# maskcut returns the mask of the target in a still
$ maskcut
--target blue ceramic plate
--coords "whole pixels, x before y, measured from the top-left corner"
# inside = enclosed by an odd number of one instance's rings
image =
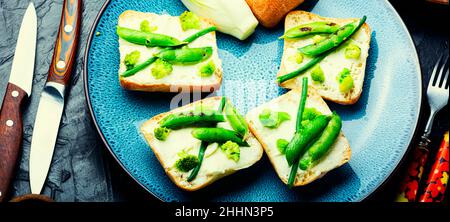
[[[86,53],[85,72],[86,93],[93,118],[100,134],[108,148],[125,170],[141,185],[152,194],[164,201],[185,201],[196,200],[219,201],[357,201],[362,200],[378,188],[388,177],[400,162],[413,136],[419,115],[421,96],[421,78],[418,58],[410,36],[402,21],[391,5],[386,1],[348,0],[330,0],[310,1],[299,8],[328,17],[357,17],[368,16],[368,23],[373,31],[363,93],[358,103],[351,106],[330,105],[332,109],[337,111],[344,120],[344,131],[351,144],[353,154],[349,163],[331,172],[321,179],[307,186],[291,190],[280,181],[271,165],[266,157],[250,168],[225,178],[202,190],[192,193],[182,191],[170,181],[154,155],[138,131],[139,124],[155,115],[169,110],[169,102],[175,94],[129,92],[120,87],[117,73],[119,66],[118,37],[115,32],[118,16],[124,11],[129,9],[147,12],[164,13],[178,15],[186,10],[180,1],[158,0],[112,0],[104,6],[91,33]],[[259,27],[249,39],[243,41],[218,33],[219,55],[223,61],[224,77],[222,86],[216,95],[225,95],[231,99],[242,113],[285,92],[274,83],[281,59],[283,43],[276,38],[282,35],[283,29],[281,24],[277,29],[267,29]],[[250,82],[252,86],[246,87]]]

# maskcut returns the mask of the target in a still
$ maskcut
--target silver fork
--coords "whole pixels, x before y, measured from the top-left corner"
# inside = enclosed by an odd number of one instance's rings
[[[428,138],[431,132],[434,119],[435,115],[445,106],[447,105],[449,97],[449,89],[447,81],[449,74],[449,70],[448,66],[444,77],[445,66],[446,68],[448,61],[448,56],[444,60],[440,69],[439,68],[442,59],[445,56],[441,56],[441,57],[436,64],[434,68],[428,85],[427,92],[428,101],[430,108],[430,116],[426,125],[423,137],[426,137],[427,142],[430,143]],[[439,73],[436,79],[436,75],[438,72],[438,68],[439,69]]]
[[[447,105],[449,97],[449,88],[447,84],[447,80],[449,75],[449,68],[445,69],[446,65],[448,62],[448,56],[441,62],[444,56],[442,56],[435,65],[428,85],[427,92],[428,101],[431,112],[423,135],[422,135],[419,143],[412,152],[410,161],[401,183],[400,189],[397,195],[396,201],[403,202],[403,201],[414,202],[417,198],[418,187],[413,184],[420,184],[424,167],[429,154],[428,147],[429,143],[431,142],[429,138],[432,128],[435,115],[445,106]],[[414,192],[414,195],[406,195]]]

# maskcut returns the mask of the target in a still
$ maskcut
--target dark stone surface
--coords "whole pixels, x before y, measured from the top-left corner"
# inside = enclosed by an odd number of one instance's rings
[[[45,195],[50,195],[57,201],[125,201],[134,200],[159,201],[145,191],[126,174],[115,161],[103,145],[94,127],[92,120],[89,115],[83,89],[82,64],[83,55],[89,30],[104,0],[84,0],[83,11],[82,33],[80,40],[76,69],[72,77],[72,85],[69,92],[51,168],[44,191]],[[34,81],[32,95],[25,107],[24,118],[24,136],[22,154],[12,191],[14,196],[29,193],[28,166],[29,149],[34,119],[40,94],[47,75],[59,23],[62,5],[62,0],[34,0],[38,17],[38,39]],[[399,12],[412,34],[414,41],[417,46],[424,78],[424,90],[433,66],[440,54],[448,50],[448,6],[435,6],[418,0],[414,1],[390,0]],[[2,101],[9,75],[20,23],[29,0],[0,0],[0,98]],[[393,193],[398,185],[398,174],[403,172],[403,164],[383,187],[368,199],[371,201],[392,201]],[[440,142],[443,132],[449,128],[447,107],[437,117],[432,136],[434,142],[431,146],[436,148]],[[417,134],[421,133],[429,112],[428,105],[424,96],[423,110]],[[432,149],[432,157],[436,150]]]

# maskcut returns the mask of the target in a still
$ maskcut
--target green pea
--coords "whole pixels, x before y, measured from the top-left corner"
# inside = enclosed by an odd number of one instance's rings
[[[308,56],[314,57],[319,55],[331,49],[336,49],[340,45],[351,37],[365,22],[367,16],[364,16],[359,23],[355,23],[357,22],[347,24],[341,27],[333,33],[331,34],[323,40],[313,44],[305,46],[306,47],[299,48],[299,51]]]
[[[313,22],[311,23],[305,24],[294,27],[286,31],[286,33],[279,39],[283,38],[288,39],[293,39],[302,37],[313,34],[329,34],[335,32],[339,27],[336,23],[330,22]]]
[[[319,64],[318,64],[314,66],[311,71],[311,77],[314,82],[323,83],[325,80],[325,76],[324,72]]]
[[[226,103],[224,110],[225,114],[225,115],[232,128],[242,137],[244,138],[247,136],[248,130],[248,126],[246,121],[245,120],[237,111],[231,104],[230,102]]]
[[[168,49],[164,50],[157,54],[156,53],[156,57],[163,59],[163,60],[173,64],[193,64],[201,62],[206,60],[211,57],[213,52],[213,48],[211,47],[194,48],[182,47],[183,48],[172,49]]]
[[[306,170],[313,162],[318,160],[324,156],[329,150],[335,142],[339,135],[342,127],[342,121],[340,117],[334,112],[331,119],[316,142],[308,149],[307,153],[301,158],[299,166],[301,170]]]
[[[148,47],[170,47],[184,45],[188,43],[184,42],[183,42],[173,37],[161,34],[145,32],[118,26],[117,29],[117,33],[119,37],[129,42],[140,45],[144,45]]]
[[[170,129],[174,129],[182,127],[188,127],[196,124],[205,123],[213,123],[224,122],[225,120],[224,116],[219,112],[213,111],[208,113],[209,115],[204,114],[206,113],[194,113],[194,111],[190,111],[192,112],[171,114],[162,119],[159,123],[161,127],[165,127]]]
[[[337,79],[339,83],[339,90],[343,93],[347,93],[352,89],[354,88],[354,81],[351,75],[351,73],[349,69],[345,68],[338,74]]]
[[[295,133],[293,138],[287,147],[285,152],[287,161],[290,167],[299,158],[304,152],[308,144],[316,137],[320,134],[327,125],[331,117],[326,115],[322,115],[317,117],[306,125],[299,131]]]
[[[218,143],[224,143],[228,141],[231,141],[236,143],[240,145],[241,146],[249,146],[248,143],[243,140],[235,131],[222,128],[197,128],[192,130],[192,134],[194,138],[211,143],[217,142]]]
[[[361,49],[355,44],[349,44],[345,49],[345,58],[350,59],[359,59],[361,54]]]

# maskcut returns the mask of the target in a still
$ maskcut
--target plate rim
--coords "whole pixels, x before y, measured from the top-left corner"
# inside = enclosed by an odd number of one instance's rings
[[[409,140],[407,148],[402,152],[401,157],[395,164],[391,171],[383,178],[383,182],[379,183],[372,191],[354,201],[355,202],[360,202],[366,200],[378,192],[389,180],[400,167],[401,163],[405,161],[407,154],[410,150],[413,142],[418,130],[418,124],[422,114],[423,86],[422,70],[420,65],[420,61],[417,50],[409,30],[401,17],[390,2],[387,0],[383,0],[387,7],[397,19],[399,21],[402,28],[408,35],[407,42],[411,45],[414,52],[414,60],[416,68],[418,71],[417,77],[420,84],[418,92],[419,97],[417,106],[418,108],[418,113],[414,125],[414,130],[409,136],[408,140]],[[161,201],[166,202],[158,196],[132,175],[129,171],[119,159],[110,146],[99,126],[91,103],[88,84],[88,65],[89,53],[95,30],[97,27],[100,19],[112,0],[106,0],[103,4],[93,22],[90,29],[87,40],[86,47],[83,54],[83,81],[85,97],[87,102],[89,113],[93,121],[96,130],[105,146],[111,155],[126,174],[151,195]]]

